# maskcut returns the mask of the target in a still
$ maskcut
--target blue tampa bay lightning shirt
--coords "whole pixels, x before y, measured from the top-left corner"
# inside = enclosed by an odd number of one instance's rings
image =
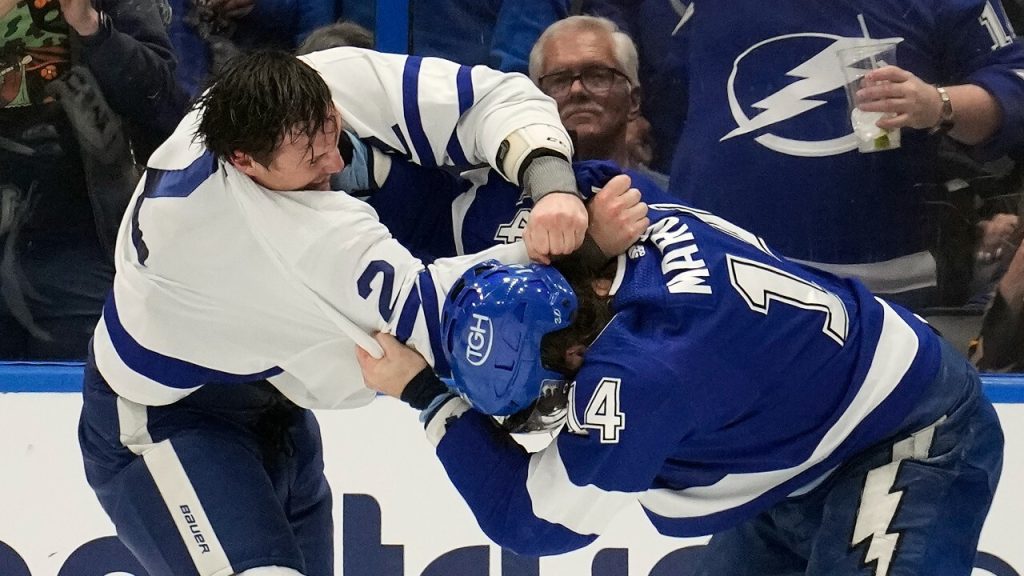
[[[692,14],[676,34],[681,47],[685,45],[689,82],[688,118],[672,163],[672,192],[691,205],[715,213],[766,238],[778,250],[789,257],[817,263],[842,265],[876,263],[907,257],[902,266],[873,268],[873,291],[894,292],[935,285],[935,262],[926,251],[930,244],[925,212],[930,203],[947,201],[938,178],[937,138],[922,130],[902,129],[902,148],[881,152],[859,154],[849,120],[843,73],[836,54],[840,49],[881,40],[897,41],[896,64],[930,83],[941,85],[976,84],[994,96],[1002,115],[1001,129],[983,147],[997,155],[1024,142],[1024,45],[1014,35],[997,0],[857,0],[825,3],[802,0],[778,0],[767,10],[763,2],[748,0],[728,2],[691,1]],[[864,270],[849,270],[865,279]],[[828,270],[848,275],[836,266]]]

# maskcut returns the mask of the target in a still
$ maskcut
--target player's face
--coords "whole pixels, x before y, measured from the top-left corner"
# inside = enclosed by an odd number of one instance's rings
[[[252,172],[245,171],[258,183],[268,189],[282,191],[307,190],[329,190],[330,176],[339,172],[345,167],[338,148],[338,142],[342,132],[340,115],[332,105],[331,114],[323,129],[310,138],[300,132],[285,136],[268,167],[253,163]]]
[[[545,54],[544,65],[539,76],[539,87],[556,101],[563,124],[569,131],[575,131],[583,148],[604,148],[608,146],[586,146],[584,139],[624,139],[628,120],[639,113],[639,90],[633,86],[619,68],[610,35],[591,31],[573,31],[550,38],[544,48]]]

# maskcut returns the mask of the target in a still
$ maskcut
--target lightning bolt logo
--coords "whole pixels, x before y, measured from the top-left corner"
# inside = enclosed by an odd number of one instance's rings
[[[755,44],[737,57],[728,81],[728,97],[730,110],[738,127],[722,137],[721,141],[753,132],[795,117],[826,104],[829,100],[812,98],[843,87],[845,83],[845,77],[837,56],[837,50],[885,41],[898,42],[903,38],[869,39],[858,37],[845,37],[820,33],[801,33],[774,37]],[[799,38],[820,38],[832,41],[829,45],[786,73],[786,76],[800,78],[751,106],[762,111],[752,118],[748,117],[736,94],[735,83],[742,61],[753,52],[771,43],[790,40]],[[856,140],[852,132],[840,138],[820,141],[804,141],[787,139],[770,134],[763,134],[754,139],[763,145],[779,152],[799,156],[823,156],[842,153],[856,148]]]
[[[871,470],[867,474],[851,542],[854,547],[869,542],[864,560],[865,566],[874,563],[873,576],[888,576],[900,535],[899,531],[892,530],[892,523],[904,495],[902,490],[893,490],[901,462],[906,459],[923,459],[928,457],[934,436],[935,428],[945,420],[945,415],[938,422],[892,445],[892,462]]]
[[[783,88],[751,106],[764,111],[752,119],[747,119],[720,140],[724,140],[768,126],[796,116],[827,103],[825,100],[814,100],[809,98],[843,87],[845,83],[845,77],[836,54],[838,50],[864,44],[864,38],[841,38],[803,63],[785,74],[802,79]],[[880,46],[878,52],[885,48]]]
[[[670,35],[676,35],[684,25],[694,14],[694,3],[690,2],[688,5],[681,0],[670,0],[670,5],[679,17],[679,21]]]

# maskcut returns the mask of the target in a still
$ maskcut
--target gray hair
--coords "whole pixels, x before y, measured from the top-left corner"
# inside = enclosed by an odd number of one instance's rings
[[[639,86],[638,73],[638,57],[636,45],[627,33],[623,32],[613,21],[606,18],[582,15],[576,15],[557,21],[548,27],[541,35],[532,48],[529,57],[529,65],[528,69],[530,78],[537,84],[542,69],[543,51],[544,46],[551,38],[564,32],[577,31],[583,31],[604,32],[610,36],[613,44],[613,48],[617,62],[622,71],[634,86]]]
[[[312,31],[296,50],[296,55],[303,55],[318,51],[337,47],[350,46],[361,48],[372,49],[374,44],[374,38],[372,32],[354,22],[340,20],[334,23],[322,26]]]

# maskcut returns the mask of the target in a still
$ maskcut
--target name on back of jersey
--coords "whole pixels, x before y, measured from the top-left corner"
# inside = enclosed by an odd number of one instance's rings
[[[661,269],[668,292],[675,294],[712,294],[712,287],[705,281],[710,275],[707,265],[700,255],[700,249],[687,223],[675,216],[668,216],[652,224],[647,230],[645,239],[654,244],[661,254]]]

